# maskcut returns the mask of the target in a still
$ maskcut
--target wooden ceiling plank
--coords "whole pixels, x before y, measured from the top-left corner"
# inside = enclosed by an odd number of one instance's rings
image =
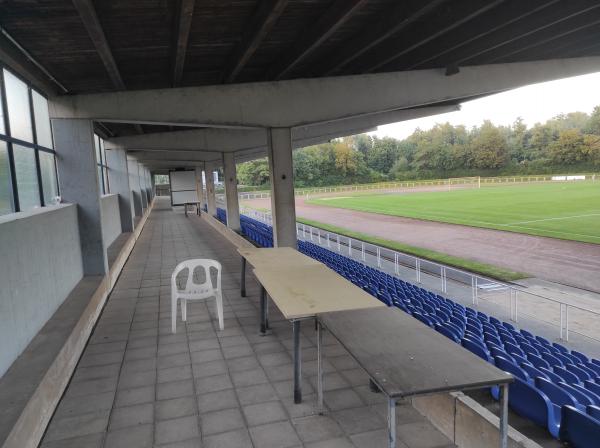
[[[195,3],[195,0],[180,0],[179,5],[178,14],[176,19],[175,34],[175,51],[173,67],[173,87],[177,86],[181,81],[184,67],[192,21]]]
[[[119,90],[124,90],[126,88],[103,30],[91,0],[73,0],[73,3],[78,12],[83,23],[103,63],[114,86]]]
[[[261,1],[258,6],[248,24],[245,28],[241,39],[234,49],[225,67],[222,78],[223,83],[230,83],[234,81],[240,72],[258,48],[275,24],[283,12],[288,3],[288,0],[272,0],[268,1]]]
[[[278,63],[269,70],[269,78],[278,80],[284,77],[318,48],[324,42],[329,38],[342,26],[349,21],[355,13],[368,2],[365,0],[336,0],[319,19],[297,42],[289,52],[289,56],[285,55]]]

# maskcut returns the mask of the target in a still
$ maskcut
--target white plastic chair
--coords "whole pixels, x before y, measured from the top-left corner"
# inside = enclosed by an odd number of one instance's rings
[[[220,329],[224,330],[223,313],[223,305],[221,285],[221,265],[218,261],[209,259],[193,259],[184,261],[177,265],[171,277],[171,309],[172,333],[176,333],[177,301],[181,299],[181,308],[182,320],[186,322],[187,316],[187,301],[194,300],[205,300],[215,296]],[[178,289],[176,278],[181,271],[188,269],[188,276],[186,285],[184,290]],[[194,282],[194,270],[200,267],[204,269],[206,279],[204,283],[200,284]],[[217,280],[216,288],[213,284],[209,269],[214,267],[217,271]]]

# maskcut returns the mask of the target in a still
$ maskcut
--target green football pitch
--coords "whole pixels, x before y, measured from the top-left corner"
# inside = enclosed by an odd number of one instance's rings
[[[525,184],[506,186],[488,186],[480,188],[445,191],[375,194],[319,198],[311,199],[308,203],[375,213],[509,231],[600,244],[600,182],[583,181],[570,183],[559,182],[555,183]]]

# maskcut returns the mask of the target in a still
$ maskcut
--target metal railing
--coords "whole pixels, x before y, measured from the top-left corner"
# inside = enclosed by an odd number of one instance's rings
[[[469,304],[478,309],[482,303],[499,317],[506,318],[516,323],[523,316],[558,328],[558,339],[568,342],[570,333],[575,333],[595,341],[600,341],[600,313],[584,307],[528,291],[518,286],[496,280],[477,274],[404,253],[301,223],[297,223],[296,228],[298,238],[313,243],[386,272],[451,295],[454,300],[464,288],[470,289]],[[271,213],[245,208],[244,214],[272,226]]]

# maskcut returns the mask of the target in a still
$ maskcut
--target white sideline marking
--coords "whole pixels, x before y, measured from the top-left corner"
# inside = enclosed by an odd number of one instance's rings
[[[600,213],[594,213],[592,214],[577,215],[562,217],[555,217],[533,220],[516,222],[505,224],[504,225],[510,226],[524,224],[539,222],[558,220],[562,220],[579,218],[596,216],[600,216]]]

